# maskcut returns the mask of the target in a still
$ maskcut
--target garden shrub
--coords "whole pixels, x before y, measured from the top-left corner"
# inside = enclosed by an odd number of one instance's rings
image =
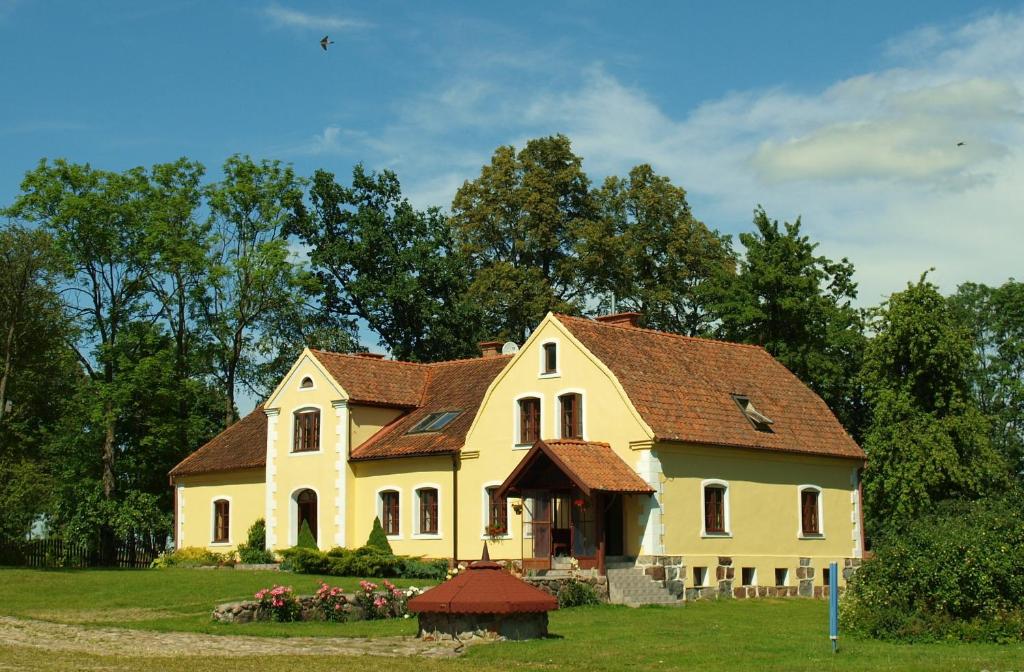
[[[956,639],[971,641],[1006,641],[1024,638],[1024,517],[1024,510],[1018,495],[970,502],[944,503],[913,520],[895,527],[875,542],[876,557],[865,562],[853,578],[842,602],[842,621],[847,627],[874,638],[913,641]]]
[[[328,556],[319,550],[298,546],[279,551],[283,561],[280,569],[306,574],[328,574]]]
[[[375,548],[385,553],[393,555],[393,551],[381,524],[379,517],[375,517],[372,529],[365,546]]]
[[[265,564],[274,562],[274,557],[273,553],[265,548],[265,521],[261,518],[255,521],[248,531],[247,542],[238,546],[238,554],[241,562],[252,564]]]
[[[365,620],[404,617],[408,615],[407,603],[410,598],[421,593],[419,589],[413,587],[406,590],[399,589],[387,580],[382,581],[384,590],[380,590],[377,584],[365,580],[360,582],[360,590],[356,591],[354,597],[355,602],[363,611]]]
[[[557,596],[559,608],[563,608],[592,605],[597,605],[601,603],[601,599],[595,589],[591,584],[582,581],[572,580],[564,583],[558,591]]]
[[[301,548],[297,546],[280,552],[283,559],[281,569],[308,574],[325,574],[337,576],[379,577],[408,578],[439,580],[444,579],[448,566],[447,560],[427,560],[395,555],[383,552],[375,547],[366,546],[353,550],[337,547],[324,552],[315,549]]]
[[[256,592],[255,597],[261,609],[265,609],[270,611],[274,620],[281,622],[288,622],[296,620],[301,613],[301,606],[297,597],[291,587],[277,585],[269,589],[265,588]]]
[[[347,602],[340,587],[333,587],[324,582],[320,582],[320,587],[313,596],[313,602],[314,606],[321,614],[325,620],[333,622],[341,622],[347,619],[348,613]]]
[[[448,561],[442,559],[428,560],[417,558],[405,558],[404,565],[401,575],[403,578],[416,579],[426,579],[440,581],[445,580],[449,565]]]
[[[170,552],[164,552],[151,563],[151,568],[181,567],[185,568],[207,566],[233,566],[235,562],[234,553],[216,553],[200,547],[186,547]]]
[[[303,520],[302,524],[299,531],[296,546],[302,548],[317,549],[318,545],[314,536],[313,535],[307,520]]]

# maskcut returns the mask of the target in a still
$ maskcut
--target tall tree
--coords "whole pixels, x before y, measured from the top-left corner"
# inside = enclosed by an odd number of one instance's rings
[[[1009,467],[989,441],[988,423],[971,396],[970,382],[975,363],[971,335],[958,323],[935,286],[924,277],[892,297],[875,312],[871,327],[876,334],[867,345],[862,376],[865,395],[872,413],[863,444],[869,459],[865,477],[865,499],[868,529],[875,533],[929,508],[932,503],[951,498],[973,499],[1000,490],[1008,483]]]
[[[200,301],[202,320],[212,339],[215,373],[224,393],[224,426],[230,425],[237,419],[236,394],[241,384],[255,393],[261,393],[254,342],[262,327],[273,323],[275,312],[284,309],[295,299],[298,289],[295,266],[291,262],[285,228],[287,223],[302,206],[304,180],[295,175],[291,167],[276,161],[255,162],[247,156],[232,156],[223,165],[223,179],[205,189],[213,226],[210,250],[210,277]]]
[[[714,317],[712,310],[716,291],[735,271],[736,261],[729,238],[711,230],[693,216],[683,188],[673,185],[667,177],[657,175],[648,164],[633,167],[627,178],[609,177],[594,194],[597,215],[581,227],[577,247],[581,272],[590,289],[598,295],[601,307],[640,312],[647,327],[689,335],[700,335],[709,331]]]
[[[975,399],[983,413],[990,419],[992,445],[1014,465],[1014,472],[1021,478],[1024,473],[1024,284],[1011,279],[997,288],[975,283],[964,283],[950,299],[951,306],[961,325],[972,333],[976,363],[971,380]]]
[[[492,335],[501,335],[521,340],[548,310],[577,311],[584,297],[572,248],[579,229],[594,216],[588,178],[582,168],[582,159],[573,153],[569,139],[560,135],[530,140],[518,153],[512,145],[499,147],[476,180],[466,182],[458,189],[452,204],[453,227],[460,250],[471,260],[474,273],[471,295],[483,312],[483,327]]]
[[[755,231],[738,235],[746,250],[737,275],[721,294],[716,309],[720,317],[719,335],[727,340],[756,344],[764,347],[824,399],[855,438],[860,438],[864,411],[856,376],[862,359],[864,343],[862,315],[851,303],[856,297],[853,265],[845,258],[837,262],[816,254],[817,244],[801,233],[801,222],[785,223],[782,229],[759,207],[754,216]]]
[[[448,219],[438,210],[416,211],[402,195],[399,180],[393,172],[369,173],[360,164],[354,168],[351,187],[339,185],[331,173],[317,170],[310,193],[312,208],[294,219],[291,229],[308,248],[310,262],[322,289],[321,307],[342,332],[354,325],[356,319],[364,320],[396,358],[418,361],[434,361],[471,355],[475,349],[476,322],[464,297],[467,287],[466,260],[455,252]]]

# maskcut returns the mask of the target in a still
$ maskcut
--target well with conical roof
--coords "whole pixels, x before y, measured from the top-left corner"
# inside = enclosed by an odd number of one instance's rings
[[[451,579],[410,600],[408,606],[410,611],[418,614],[420,637],[433,639],[446,638],[466,639],[475,635],[491,635],[516,640],[547,636],[548,611],[559,608],[555,597],[511,575],[497,563],[482,560],[474,562]]]

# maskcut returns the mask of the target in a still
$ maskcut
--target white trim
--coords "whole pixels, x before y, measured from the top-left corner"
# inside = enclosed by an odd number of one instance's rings
[[[732,538],[731,523],[730,492],[731,488],[728,482],[720,479],[706,479],[701,481],[699,496],[700,497],[701,527],[701,538]],[[707,532],[706,527],[705,494],[705,488],[709,486],[718,486],[724,488],[723,499],[723,522],[724,532]]]
[[[797,535],[798,539],[807,540],[814,540],[825,539],[823,492],[821,487],[810,484],[797,485]],[[817,492],[818,525],[818,533],[814,534],[805,534],[803,530],[802,521],[802,493],[806,490]]]
[[[558,378],[561,376],[562,350],[560,340],[556,338],[548,338],[538,344],[539,360],[538,373],[538,377],[542,379]],[[545,372],[545,345],[554,343],[556,355],[556,366],[554,371],[549,372]]]
[[[403,497],[402,488],[396,485],[386,485],[377,489],[375,493],[375,505],[376,515],[380,520],[383,526],[384,521],[382,501],[381,500],[381,493],[389,491],[394,491],[398,493],[399,503],[399,513],[398,517],[399,531],[397,535],[388,535],[385,528],[385,534],[388,540],[399,540],[403,538],[402,512],[403,508]]]
[[[536,391],[531,391],[519,394],[513,399],[512,410],[512,420],[513,424],[512,433],[513,441],[512,448],[518,450],[528,450],[534,444],[528,443],[523,443],[521,439],[520,432],[521,425],[520,420],[520,401],[529,398],[537,398],[540,406],[538,422],[538,438],[543,438],[544,434],[544,422],[546,417],[545,408],[545,401],[544,394]]]
[[[276,481],[276,453],[278,432],[277,428],[280,415],[280,409],[265,409],[264,411],[267,416],[267,439],[265,500],[266,549],[270,550],[276,546],[277,540],[276,530],[277,526],[276,515],[277,504],[276,499],[277,486]]]
[[[702,570],[702,582],[698,584],[691,573],[690,579],[693,584],[693,587],[698,588],[708,587],[711,585],[708,581],[710,575],[709,566],[694,566],[691,570]]]
[[[290,457],[300,457],[314,455],[319,455],[323,453],[323,423],[324,415],[322,406],[318,404],[305,404],[294,409],[291,413],[291,420],[288,450],[286,454]],[[320,430],[318,434],[318,446],[316,450],[302,451],[296,451],[294,443],[295,439],[295,421],[296,415],[313,410],[318,412],[320,419]]]
[[[663,503],[664,495],[662,479],[664,474],[661,462],[655,450],[647,449],[640,452],[637,468],[637,473],[655,492],[643,501],[642,507],[638,521],[641,536],[640,543],[643,554],[648,555],[664,555],[664,536],[665,532]]]
[[[317,389],[316,381],[314,377],[309,375],[304,375],[300,380],[296,390],[300,392],[305,392],[312,391]],[[302,383],[307,379],[309,379],[312,384],[308,387],[303,387]]]
[[[336,460],[335,464],[336,476],[335,523],[335,536],[334,541],[336,546],[345,547],[346,531],[347,477],[350,431],[349,409],[346,400],[337,400],[332,402],[336,418]]]
[[[589,440],[587,428],[587,413],[586,409],[587,401],[587,394],[585,389],[581,388],[565,388],[558,391],[554,396],[554,410],[555,427],[554,436],[560,438],[567,438],[561,436],[562,426],[562,420],[561,397],[567,394],[580,394],[581,432],[581,438],[585,441]]]
[[[323,526],[321,513],[322,505],[322,500],[321,495],[318,489],[311,485],[300,485],[294,487],[289,496],[289,510],[290,514],[289,533],[289,546],[295,546],[298,541],[298,513],[297,494],[304,490],[312,490],[316,496],[316,518],[317,522],[316,539],[318,548],[323,543],[322,536],[322,530]]]
[[[858,475],[859,469],[854,467],[851,474],[851,515],[852,531],[851,535],[854,546],[850,557],[861,558],[863,554],[863,545],[861,523],[861,508],[862,504],[860,496],[859,479]]]
[[[774,584],[777,587],[781,586],[790,587],[790,569],[787,567],[781,567],[779,568],[775,568],[773,572],[773,581],[775,578],[774,574],[779,570],[784,571],[784,582],[780,584],[776,580]]]
[[[742,587],[758,587],[758,569],[756,566],[750,567],[744,567],[740,566],[740,573],[739,582]],[[750,569],[752,570],[752,581],[749,583],[743,583],[743,570]]]
[[[481,537],[482,540],[506,540],[514,538],[512,531],[512,514],[511,499],[506,497],[506,534],[501,536],[495,537],[488,536],[486,532],[487,528],[490,509],[490,499],[487,493],[487,489],[499,487],[504,481],[487,481],[482,484],[481,493],[482,500]]]
[[[213,495],[210,502],[211,516],[211,528],[210,541],[209,546],[217,545],[226,546],[232,544],[233,534],[233,529],[232,520],[234,516],[232,497],[229,495]],[[215,539],[216,533],[216,503],[219,501],[227,501],[229,505],[228,516],[228,537],[226,541],[218,541]]]
[[[185,486],[179,483],[176,487],[177,495],[176,501],[177,507],[177,529],[175,532],[175,549],[183,548],[184,532],[184,520],[185,516],[184,509],[184,502]]]
[[[440,485],[436,483],[421,483],[413,486],[413,505],[410,512],[412,516],[412,522],[409,528],[412,530],[411,539],[431,539],[435,540],[443,538],[443,531],[442,522],[444,519],[442,505],[442,490]],[[437,494],[437,533],[422,533],[419,528],[420,522],[420,489],[434,489]],[[400,499],[400,514],[401,512],[401,497]]]

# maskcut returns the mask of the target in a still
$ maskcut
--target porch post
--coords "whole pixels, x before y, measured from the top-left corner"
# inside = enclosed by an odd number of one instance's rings
[[[595,520],[595,529],[598,542],[597,555],[598,571],[601,576],[606,574],[605,560],[606,544],[606,535],[604,523],[605,508],[604,503],[604,493],[600,492],[594,492]]]

